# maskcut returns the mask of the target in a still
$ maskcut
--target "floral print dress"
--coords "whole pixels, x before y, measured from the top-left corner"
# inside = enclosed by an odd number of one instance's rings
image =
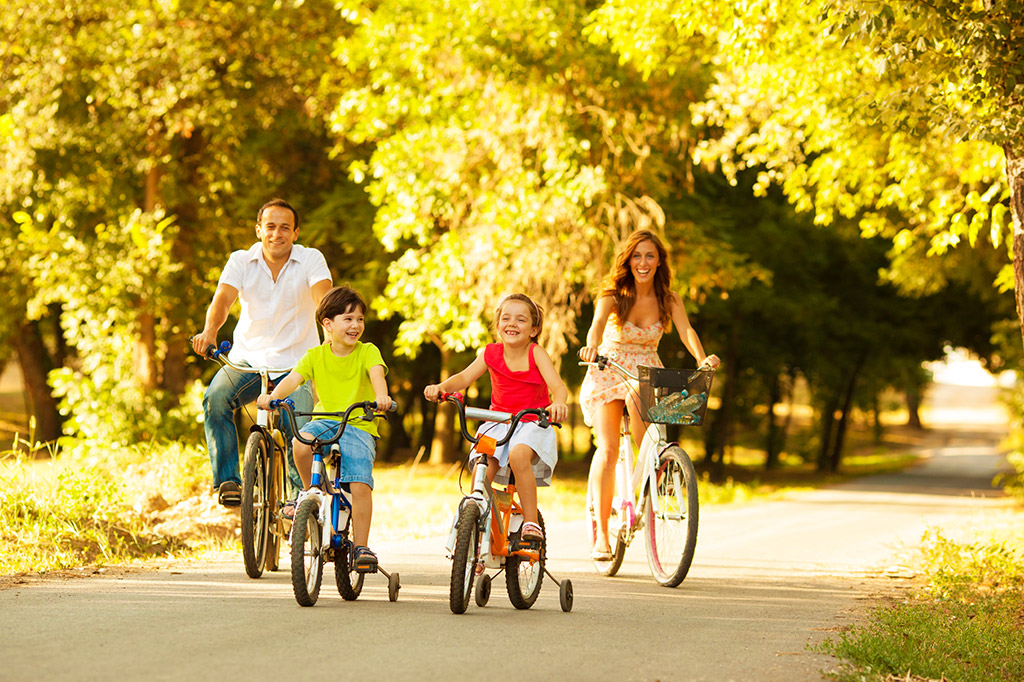
[[[599,348],[599,354],[610,357],[635,374],[639,365],[664,367],[657,353],[657,348],[665,328],[660,320],[647,327],[640,327],[628,321],[620,326],[614,313],[608,321],[603,342]],[[594,415],[601,405],[616,400],[627,400],[628,388],[621,376],[613,370],[607,369],[602,371],[590,366],[580,389],[580,403],[586,425],[591,426]]]

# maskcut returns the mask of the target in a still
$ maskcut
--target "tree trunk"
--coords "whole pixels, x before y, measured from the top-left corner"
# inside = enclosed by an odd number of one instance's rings
[[[439,405],[435,413],[433,436],[431,443],[429,463],[438,464],[454,461],[457,453],[454,438],[457,418],[452,406]],[[443,383],[450,375],[451,352],[439,346],[441,354],[441,366],[440,379]]]
[[[47,375],[53,368],[53,363],[48,353],[39,329],[39,322],[32,321],[24,323],[13,339],[24,379],[29,412],[35,419],[35,433],[30,435],[37,442],[54,442],[61,434],[62,419],[47,381]]]
[[[833,473],[838,472],[841,461],[842,452],[845,442],[845,433],[859,375],[867,358],[867,354],[862,354],[858,359],[852,370],[843,395],[840,418],[837,427],[829,463],[829,471]]]
[[[767,414],[768,421],[765,448],[766,455],[765,464],[765,469],[770,471],[778,467],[781,450],[780,428],[775,419],[774,409],[781,401],[782,393],[781,378],[777,373],[770,384]]]
[[[1013,222],[1013,263],[1015,298],[1019,324],[1023,341],[1024,339],[1024,158],[1019,155],[1016,147],[1010,143],[1006,143],[1003,148],[1006,159],[1006,173],[1010,188],[1010,204]]]
[[[835,394],[830,394],[825,403],[822,410],[820,428],[821,440],[821,444],[818,457],[817,469],[822,472],[828,471],[830,462],[829,457],[830,456],[833,433],[833,429],[835,422],[835,413],[837,409],[838,398]]]
[[[918,430],[923,428],[922,422],[920,417],[921,395],[921,391],[919,387],[915,387],[905,391],[905,396],[908,413],[907,425]]]
[[[740,367],[740,356],[738,350],[738,341],[740,325],[736,323],[730,335],[723,362],[725,369],[725,384],[721,398],[720,408],[715,412],[715,420],[710,434],[711,440],[708,450],[710,475],[712,480],[718,482],[724,480],[725,468],[724,457],[730,438],[732,416]]]

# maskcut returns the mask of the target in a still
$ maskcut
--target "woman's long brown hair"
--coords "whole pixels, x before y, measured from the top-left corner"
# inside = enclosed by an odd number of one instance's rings
[[[598,298],[609,296],[613,297],[615,314],[621,327],[636,301],[636,284],[630,265],[630,260],[637,246],[646,240],[653,243],[659,255],[659,264],[654,277],[654,290],[658,305],[662,324],[667,326],[671,318],[668,306],[668,301],[671,291],[671,268],[668,261],[668,253],[660,238],[654,233],[648,230],[636,230],[618,247],[614,258],[612,270]]]

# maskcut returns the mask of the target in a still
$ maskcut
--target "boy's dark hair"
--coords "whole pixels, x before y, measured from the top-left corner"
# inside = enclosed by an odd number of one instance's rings
[[[347,286],[338,286],[329,290],[322,299],[316,311],[316,319],[321,324],[326,319],[332,319],[336,316],[350,312],[357,307],[365,316],[367,309],[367,305],[360,295],[353,289]]]
[[[280,207],[285,208],[291,211],[293,215],[293,230],[298,230],[299,226],[299,217],[296,209],[283,199],[279,198],[274,198],[266,203],[259,209],[257,217],[257,225],[261,224],[262,217],[266,209],[273,207]]]

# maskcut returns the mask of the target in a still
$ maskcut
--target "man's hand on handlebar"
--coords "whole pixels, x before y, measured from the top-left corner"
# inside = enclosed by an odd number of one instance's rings
[[[193,351],[202,357],[207,357],[207,352],[210,347],[216,348],[217,340],[217,331],[204,331],[191,338],[191,343]]]

